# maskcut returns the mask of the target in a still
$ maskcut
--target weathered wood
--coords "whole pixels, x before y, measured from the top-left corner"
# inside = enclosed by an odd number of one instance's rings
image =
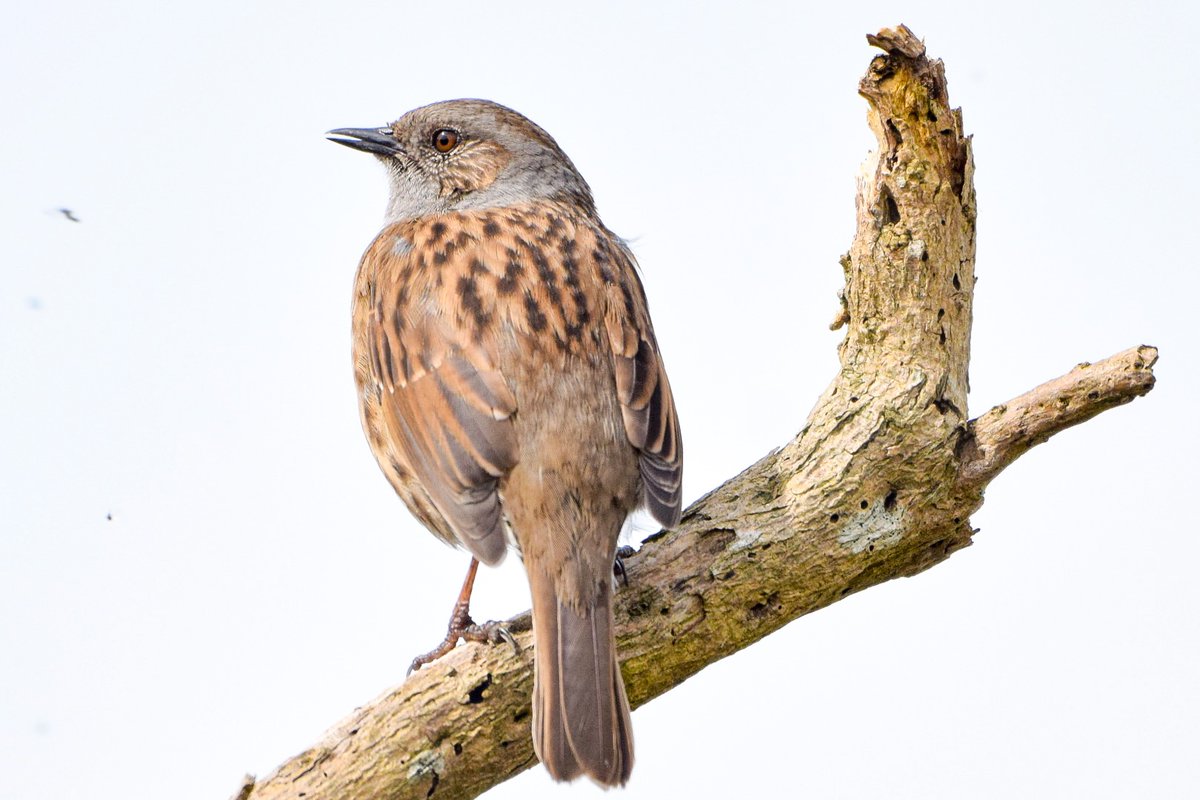
[[[958,480],[963,489],[983,487],[1013,461],[1033,447],[1046,441],[1056,433],[1083,422],[1108,409],[1128,402],[1149,392],[1156,382],[1152,370],[1159,353],[1155,347],[1143,345],[1122,352],[1096,363],[1081,363],[1068,373],[990,410],[971,423],[968,434],[963,440]]]
[[[950,108],[942,63],[925,57],[924,45],[904,26],[867,38],[882,49],[859,84],[879,146],[865,162],[858,187],[856,237],[842,262],[846,284],[836,326],[848,329],[840,348],[841,368],[796,438],[690,506],[677,531],[651,536],[626,564],[628,583],[617,595],[618,642],[630,699],[635,707],[795,619],[869,586],[926,569],[971,542],[970,514],[980,506],[985,485],[1022,453],[1059,430],[1151,390],[1156,350],[1139,347],[1056,379],[970,422],[967,417],[968,362],[974,284],[975,210],[971,140],[963,134],[961,112]],[[511,623],[523,652],[519,658],[507,647],[464,645],[350,716],[314,745],[240,796],[252,798],[470,798],[535,763],[529,734],[532,664],[527,614]]]

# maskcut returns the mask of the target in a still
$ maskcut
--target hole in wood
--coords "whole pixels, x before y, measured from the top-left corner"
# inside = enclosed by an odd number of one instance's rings
[[[900,222],[901,218],[900,211],[893,194],[885,184],[880,191],[880,213],[883,219],[884,225],[894,224]]]
[[[493,677],[489,672],[485,678],[468,693],[468,704],[477,704],[483,701],[483,694],[492,684]]]

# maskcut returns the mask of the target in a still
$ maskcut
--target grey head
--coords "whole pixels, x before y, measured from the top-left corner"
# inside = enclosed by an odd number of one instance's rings
[[[575,203],[587,213],[595,212],[590,189],[565,153],[547,132],[519,113],[489,100],[462,99],[439,102],[412,110],[384,128],[341,128],[328,132],[331,141],[374,154],[389,170],[391,193],[386,218],[393,222],[457,210],[501,207],[542,199],[557,199]]]

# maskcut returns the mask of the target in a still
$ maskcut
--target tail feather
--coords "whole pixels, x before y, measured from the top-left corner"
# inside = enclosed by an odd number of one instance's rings
[[[572,780],[582,774],[582,768],[571,749],[566,731],[560,694],[562,682],[559,659],[542,652],[558,648],[550,644],[558,642],[558,620],[554,609],[557,603],[551,592],[549,609],[543,600],[539,603],[539,592],[533,592],[535,643],[535,683],[532,706],[533,710],[533,741],[536,753],[551,775],[558,781]]]
[[[604,786],[622,785],[628,780],[633,764],[633,746],[628,704],[615,655],[611,587],[604,584],[591,603],[575,609],[558,601],[551,578],[544,576],[534,577],[531,570],[536,655],[533,724],[533,740],[538,756],[555,780],[570,780],[584,773]]]

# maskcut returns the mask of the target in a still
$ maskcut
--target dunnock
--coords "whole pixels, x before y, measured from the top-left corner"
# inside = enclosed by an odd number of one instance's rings
[[[519,113],[486,100],[455,100],[417,108],[385,128],[331,130],[335,142],[375,154],[388,170],[391,191],[384,228],[368,248],[357,270],[352,343],[363,425],[373,453],[392,485],[416,517],[441,539],[467,547],[475,559],[494,566],[514,537],[524,562],[532,594],[535,659],[532,736],[537,754],[555,780],[568,780],[585,773],[603,786],[625,784],[633,766],[633,748],[628,703],[615,654],[612,601],[614,553],[625,518],[641,505],[667,528],[679,522],[682,451],[677,416],[633,257],[624,243],[601,223],[587,184],[550,135]]]

